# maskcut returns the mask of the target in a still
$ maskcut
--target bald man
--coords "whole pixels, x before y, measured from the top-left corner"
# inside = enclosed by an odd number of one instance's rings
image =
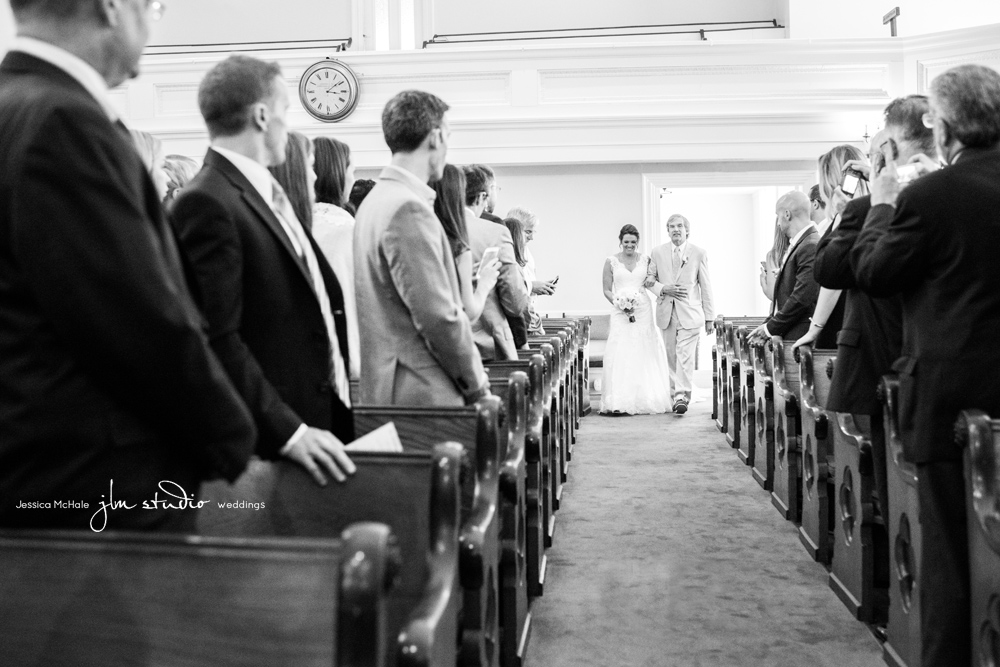
[[[776,204],[776,222],[791,243],[783,259],[776,279],[770,317],[750,335],[755,338],[765,340],[774,335],[787,339],[797,340],[807,332],[810,324],[809,319],[814,310],[819,292],[819,286],[814,278],[813,267],[819,234],[815,224],[810,220],[811,208],[809,198],[803,192],[791,191],[782,196]]]

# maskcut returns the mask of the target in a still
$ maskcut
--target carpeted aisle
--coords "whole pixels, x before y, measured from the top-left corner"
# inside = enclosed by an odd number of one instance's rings
[[[880,646],[864,625],[854,620],[829,588],[825,568],[809,559],[792,524],[782,519],[710,419],[711,403],[698,401],[687,415],[604,417],[594,413],[583,420],[557,522],[543,597],[533,603],[534,627],[526,661],[537,667],[627,666],[706,667],[738,665],[864,667],[882,665]]]

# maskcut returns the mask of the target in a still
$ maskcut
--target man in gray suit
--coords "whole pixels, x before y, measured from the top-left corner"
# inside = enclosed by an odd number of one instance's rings
[[[495,184],[491,170],[481,165],[468,165],[463,170],[466,177],[466,223],[472,255],[473,270],[477,271],[486,248],[498,248],[501,267],[497,284],[487,297],[482,315],[473,324],[474,338],[482,358],[486,360],[509,360],[517,358],[518,341],[513,329],[519,329],[522,336],[521,345],[526,342],[526,320],[528,301],[528,291],[520,268],[516,262],[512,238],[505,224],[496,224],[479,216],[485,211]]]
[[[653,249],[647,275],[654,280],[651,290],[657,295],[656,322],[662,332],[667,354],[675,413],[684,414],[691,399],[696,351],[702,328],[710,333],[715,318],[712,291],[707,264],[707,251],[688,242],[690,223],[683,215],[675,214],[668,217],[667,226],[670,242]]]
[[[462,307],[455,264],[445,232],[433,209],[435,193],[427,183],[441,178],[445,166],[450,132],[446,116],[448,105],[433,95],[418,91],[402,91],[388,102],[382,114],[383,134],[393,158],[358,211],[354,239],[355,274],[361,347],[360,402],[368,404],[460,406],[470,404],[489,393],[488,380],[473,340],[470,323]]]

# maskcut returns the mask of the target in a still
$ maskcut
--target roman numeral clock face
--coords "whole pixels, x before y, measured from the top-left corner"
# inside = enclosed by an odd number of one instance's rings
[[[325,122],[334,122],[346,118],[354,109],[357,103],[359,90],[358,81],[352,70],[346,65],[336,60],[325,60],[310,66],[302,76],[299,83],[299,97],[303,106],[313,117]]]

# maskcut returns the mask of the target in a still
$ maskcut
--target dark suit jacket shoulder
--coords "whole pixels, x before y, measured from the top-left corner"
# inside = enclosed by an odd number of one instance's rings
[[[320,308],[307,272],[267,203],[233,164],[215,151],[209,150],[202,170],[184,189],[171,208],[171,218],[195,276],[197,300],[208,322],[210,342],[255,418],[260,433],[257,451],[263,457],[274,458],[302,423],[333,431],[342,437],[349,433],[345,424],[334,424],[330,375],[330,344]],[[333,309],[342,356],[349,360],[341,289],[322,252],[313,244]]]
[[[774,312],[767,321],[767,327],[771,334],[794,340],[805,334],[809,326],[809,318],[814,310],[819,291],[819,287],[813,274],[813,266],[818,238],[818,231],[812,227],[803,235],[792,249],[776,279],[775,286]]]
[[[173,236],[164,222],[155,189],[133,146],[86,90],[60,68],[23,53],[11,52],[0,68],[0,313],[0,523],[17,526],[31,514],[9,514],[10,498],[72,498],[97,502],[114,477],[117,498],[151,497],[161,479],[193,484],[212,475],[235,479],[247,463],[255,433],[247,411],[206,342],[199,313],[188,295]],[[152,527],[168,517],[161,511],[116,514],[112,527]],[[77,520],[70,511],[39,522],[65,526]]]

